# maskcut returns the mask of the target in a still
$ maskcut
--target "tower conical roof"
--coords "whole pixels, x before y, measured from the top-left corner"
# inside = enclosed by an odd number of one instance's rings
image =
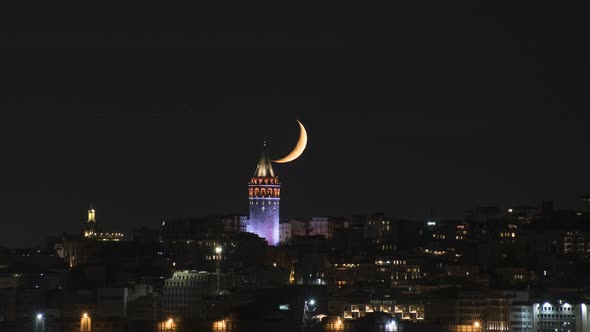
[[[264,143],[264,147],[261,156],[257,165],[256,171],[254,175],[256,177],[275,177],[275,175],[266,147],[266,143]]]

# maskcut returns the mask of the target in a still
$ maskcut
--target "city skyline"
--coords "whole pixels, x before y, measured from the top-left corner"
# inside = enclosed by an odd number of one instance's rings
[[[103,222],[111,227],[128,231],[143,225],[155,227],[166,217],[195,217],[231,213],[246,214],[247,208],[243,201],[243,186],[251,174],[248,165],[253,165],[263,137],[257,137],[245,142],[238,142],[237,149],[227,142],[222,146],[233,149],[228,154],[237,154],[248,162],[232,163],[212,148],[199,155],[204,158],[222,158],[225,164],[216,169],[207,169],[211,176],[199,177],[197,173],[201,166],[199,160],[188,159],[194,170],[183,166],[183,151],[174,151],[175,162],[153,169],[139,164],[159,156],[147,156],[150,146],[141,146],[142,151],[132,156],[139,168],[130,174],[129,166],[118,165],[112,160],[100,158],[126,157],[119,151],[112,157],[96,142],[90,142],[103,155],[95,158],[92,151],[77,151],[75,163],[85,169],[94,169],[93,173],[78,169],[65,175],[58,169],[58,178],[69,186],[70,193],[63,191],[57,182],[55,188],[47,188],[47,178],[27,184],[33,192],[18,192],[9,199],[17,204],[4,204],[5,214],[18,222],[4,225],[15,230],[0,239],[1,246],[41,245],[44,237],[60,229],[76,232],[83,220],[86,207],[91,201],[100,206]],[[430,191],[427,183],[409,183],[402,175],[377,173],[378,181],[361,184],[355,189],[342,188],[333,191],[340,179],[325,171],[331,165],[317,165],[318,155],[326,145],[326,138],[318,134],[324,128],[315,126],[315,121],[311,121],[313,144],[297,163],[276,166],[282,177],[288,199],[283,205],[284,216],[301,217],[320,215],[339,215],[362,214],[380,211],[399,218],[424,219],[432,213],[438,218],[461,218],[464,210],[487,205],[511,206],[520,204],[539,205],[542,200],[555,198],[557,207],[574,208],[577,197],[584,194],[584,181],[561,184],[578,190],[553,190],[562,194],[552,196],[548,187],[545,192],[526,196],[520,192],[510,192],[518,183],[498,182],[503,188],[492,188],[494,192],[476,196],[454,190],[450,194],[454,198],[452,203],[447,195],[440,196],[444,204],[437,203],[437,195],[442,195],[441,185],[433,185]],[[265,137],[274,156],[287,153],[297,135],[287,116],[280,129],[269,126],[272,137]],[[173,194],[151,192],[148,180],[138,179],[137,173],[165,172],[164,177],[176,181],[167,183],[155,180]],[[43,151],[40,156],[25,157],[56,167],[51,163],[67,167],[67,156],[61,156],[55,160]],[[464,179],[466,175],[453,174],[446,176],[437,173],[425,176],[451,187],[455,178]],[[109,170],[126,173],[125,185],[115,191]],[[25,169],[17,170],[22,176],[29,172],[33,178],[46,175],[43,170],[31,165],[23,165]],[[196,204],[201,190],[225,196],[222,200],[204,196],[199,198],[206,204]],[[392,168],[408,168],[414,161],[392,161]],[[199,191],[191,191],[181,177],[171,174],[178,172],[191,180],[190,186],[199,186]],[[338,163],[352,162],[359,168],[358,160],[347,160],[341,156],[334,156]],[[103,170],[79,164],[84,160],[90,163],[98,163]],[[366,176],[351,174],[348,179],[364,182]],[[477,183],[462,183],[464,190],[478,188]],[[211,178],[228,180],[222,185],[208,182]],[[167,147],[159,147],[159,153],[171,155]],[[403,189],[391,182],[397,178],[405,185]],[[302,197],[310,197],[327,204],[305,201]],[[329,198],[336,197],[347,203],[338,208],[338,202]],[[174,196],[174,203],[155,199]],[[24,195],[40,200],[30,205]],[[519,180],[536,181],[535,176],[528,175]],[[35,221],[43,217],[52,222],[39,224]],[[320,177],[312,171],[320,166],[323,171]],[[368,166],[383,170],[389,168],[376,164]],[[368,200],[366,192],[377,190],[375,194]],[[40,230],[38,234],[29,232],[30,226]],[[314,183],[332,183],[318,188]],[[136,194],[143,197],[142,201],[132,198]],[[183,147],[190,146],[192,142],[182,142]],[[278,144],[274,145],[270,138],[275,138]],[[438,167],[421,166],[433,170]],[[500,166],[498,172],[508,170]],[[317,188],[308,193],[308,187]],[[90,158],[85,158],[84,153],[89,153]],[[50,194],[57,190],[58,196]],[[492,180],[483,178],[484,183]],[[67,149],[77,148],[75,144]],[[353,147],[361,150],[366,147]],[[391,183],[390,189],[384,186]],[[343,169],[350,170],[346,164]]]
[[[164,174],[168,178],[172,177],[176,182],[163,184],[172,194],[178,204],[162,203],[167,209],[159,209],[157,200],[144,205],[133,198],[129,200],[132,207],[128,207],[127,202],[111,199],[121,194],[110,188],[105,188],[103,181],[110,183],[109,175],[105,173],[108,169],[131,171],[127,167],[113,164],[113,160],[95,160],[106,166],[104,172],[96,173],[97,182],[90,175],[73,173],[78,177],[88,178],[88,182],[81,185],[73,184],[78,191],[82,188],[83,195],[78,196],[78,192],[60,192],[58,197],[47,197],[58,202],[60,206],[48,206],[45,199],[39,202],[41,207],[38,211],[35,204],[26,207],[25,214],[19,216],[13,212],[13,217],[22,222],[16,225],[14,234],[19,237],[7,236],[0,240],[0,245],[17,246],[22,243],[29,245],[40,245],[44,235],[52,234],[55,227],[69,231],[77,231],[88,203],[92,201],[101,207],[102,221],[111,227],[128,231],[143,225],[155,227],[166,217],[195,217],[233,213],[246,214],[247,208],[243,202],[243,184],[250,175],[248,164],[252,165],[263,138],[245,142],[239,142],[239,147],[231,152],[240,154],[249,163],[234,163],[221,159],[228,163],[221,168],[209,170],[211,177],[200,178],[194,173],[189,177],[192,181],[191,185],[200,187],[202,191],[211,190],[217,195],[221,194],[220,188],[225,187],[223,200],[209,200],[205,197],[206,204],[193,204],[191,197],[184,194],[177,195],[174,187],[180,187],[183,193],[187,185],[180,179],[170,174]],[[561,194],[550,197],[549,188],[542,194],[525,196],[519,192],[508,192],[518,184],[498,183],[505,188],[495,189],[494,194],[482,194],[482,198],[455,191],[450,194],[463,198],[449,204],[449,197],[440,197],[445,200],[444,206],[436,202],[436,196],[429,192],[417,192],[419,188],[429,188],[426,183],[406,184],[405,190],[409,189],[414,198],[404,197],[404,192],[398,192],[394,183],[390,189],[383,187],[397,177],[404,182],[403,176],[392,174],[376,174],[382,182],[365,182],[366,190],[377,190],[378,194],[374,195],[369,203],[363,190],[346,189],[332,190],[332,186],[320,187],[309,193],[305,189],[313,186],[313,181],[331,181],[335,187],[339,179],[331,176],[329,172],[323,172],[320,179],[312,171],[319,166],[313,161],[318,158],[319,148],[323,148],[326,142],[324,137],[314,137],[316,131],[323,130],[314,126],[315,122],[311,120],[312,136],[315,142],[297,163],[276,166],[282,176],[289,200],[284,204],[285,216],[304,217],[319,215],[340,215],[363,214],[374,212],[383,212],[396,217],[421,220],[433,213],[436,218],[461,218],[464,210],[487,205],[499,205],[505,207],[522,204],[538,206],[542,200],[555,198],[556,206],[564,208],[573,208],[578,197],[584,194],[582,181],[578,185],[572,181],[565,185],[577,188],[577,192],[561,189]],[[288,118],[281,122],[285,127],[279,129],[268,126],[278,144],[273,147],[273,142],[267,137],[270,151],[275,156],[288,153],[297,134]],[[28,232],[31,220],[24,220],[28,214],[44,216],[53,222],[50,228],[47,224],[38,227],[45,230],[37,235]],[[175,153],[176,162],[158,171],[196,173],[200,166],[199,160],[190,160],[195,172],[182,166],[183,159]],[[143,192],[135,191],[131,182],[126,184],[124,196],[130,197],[134,194],[152,196],[149,188]],[[466,176],[456,174],[449,177],[433,174],[429,176],[450,186],[453,178],[462,178]],[[224,182],[223,186],[209,183],[206,187],[198,184],[203,180],[207,181],[211,178],[231,179],[233,183]],[[302,197],[314,197],[319,189],[321,194],[316,196],[316,201],[327,196],[326,204],[302,201]],[[219,152],[212,149],[200,154],[204,158],[224,158]],[[39,197],[43,192],[42,186],[35,187],[33,183],[32,197]],[[338,202],[328,199],[332,196],[347,200],[343,208],[337,207]],[[72,181],[70,174],[59,174],[61,181]],[[136,178],[134,174],[126,174],[132,176],[133,182],[144,186],[148,184]],[[363,181],[364,175],[351,175],[352,181]],[[138,163],[150,152],[143,150],[139,156]],[[53,162],[50,157],[41,155],[44,163]],[[433,185],[436,195],[440,195],[442,188]],[[139,171],[149,173],[157,170],[149,168],[142,170],[140,166]],[[473,184],[462,183],[464,187],[474,189]],[[32,165],[27,165],[32,168],[26,171],[40,172]],[[308,181],[307,172],[312,173],[312,181]],[[236,151],[251,146],[251,151]],[[393,168],[405,161],[397,162],[393,161]],[[524,179],[528,181],[535,180],[532,176],[528,176]],[[388,168],[376,164],[368,167]],[[419,202],[422,197],[427,197],[423,204]],[[15,207],[5,205],[5,211]],[[343,162],[342,156],[336,156],[337,160]],[[342,197],[342,193],[346,193],[352,197]],[[227,141],[223,146],[232,148]],[[66,160],[57,160],[58,165]],[[17,229],[20,224],[26,229]],[[390,197],[397,198],[388,203]],[[349,204],[361,200],[360,204]],[[182,146],[191,145],[185,141]],[[150,150],[148,145],[141,148]],[[104,148],[100,148],[101,153],[105,153]],[[497,171],[507,171],[501,167]],[[91,156],[87,162],[93,161]]]
[[[419,220],[432,213],[442,218],[459,218],[464,209],[484,205],[536,204],[550,198],[559,206],[572,208],[576,197],[588,193],[590,158],[585,152],[589,139],[585,124],[589,122],[585,87],[590,67],[580,42],[585,38],[575,19],[578,12],[561,5],[538,4],[533,15],[525,6],[506,10],[473,3],[425,8],[412,4],[397,4],[392,16],[354,21],[355,33],[350,32],[352,22],[334,17],[321,19],[301,13],[307,20],[268,15],[256,5],[249,14],[264,17],[279,26],[294,24],[293,28],[266,33],[265,26],[244,24],[243,17],[219,17],[224,27],[192,16],[160,17],[163,26],[133,25],[104,13],[115,24],[94,31],[92,20],[80,22],[66,10],[51,7],[36,15],[8,14],[3,24],[26,25],[31,33],[15,32],[5,43],[32,47],[96,45],[99,51],[79,47],[65,55],[58,49],[35,54],[6,49],[6,69],[0,80],[2,162],[0,208],[5,219],[0,245],[38,244],[43,240],[30,229],[46,235],[59,229],[76,230],[90,201],[95,202],[102,212],[104,222],[130,229],[143,224],[155,226],[165,217],[247,212],[242,196],[260,145],[266,139],[271,154],[278,158],[288,152],[297,136],[294,120],[304,122],[314,143],[296,164],[280,165],[284,198],[283,213],[291,216],[342,215],[375,211]],[[47,31],[44,19],[53,15],[82,28],[76,36],[59,29]],[[217,32],[203,35],[186,28],[197,22]]]

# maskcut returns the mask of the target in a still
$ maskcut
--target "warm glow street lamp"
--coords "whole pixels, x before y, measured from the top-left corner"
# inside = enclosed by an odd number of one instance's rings
[[[161,324],[159,328],[158,329],[159,332],[170,332],[177,331],[176,321],[171,317],[166,320],[160,323]]]
[[[228,331],[227,324],[226,320],[224,319],[222,320],[221,320],[213,322],[213,332],[224,332]]]
[[[88,313],[86,312],[85,311],[82,315],[80,323],[80,331],[83,332],[87,332],[92,331],[91,320],[91,319]]]
[[[178,323],[174,318],[170,317],[166,319],[158,322],[157,328],[157,332],[174,332],[178,331]]]

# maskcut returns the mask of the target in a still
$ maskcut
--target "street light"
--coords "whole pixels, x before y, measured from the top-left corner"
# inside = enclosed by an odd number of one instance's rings
[[[164,331],[174,331],[174,322],[173,318],[169,318],[166,322]]]
[[[216,246],[218,247],[215,247],[215,253],[217,254],[216,261],[216,267],[217,281],[216,294],[220,294],[220,272],[221,254],[223,250],[224,249],[220,246]]]
[[[316,309],[316,305],[317,303],[315,299],[312,298],[308,300],[305,300],[304,305],[303,316],[302,327],[304,331],[305,331],[307,327],[311,322],[313,317],[313,313]]]
[[[82,315],[80,323],[80,331],[83,332],[90,331],[92,330],[91,325],[91,319],[87,312],[84,312]]]
[[[213,322],[213,332],[225,332],[229,329],[227,329],[227,324],[225,319],[222,320]]]
[[[392,320],[390,322],[385,325],[385,331],[390,332],[394,332],[398,331],[396,321]]]
[[[34,326],[35,325],[34,331],[37,332],[44,332],[45,330],[45,318],[43,314],[44,313],[37,313],[35,322]]]

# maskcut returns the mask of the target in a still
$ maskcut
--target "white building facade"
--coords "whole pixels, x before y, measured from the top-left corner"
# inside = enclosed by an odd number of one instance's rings
[[[588,318],[587,305],[583,303],[577,304],[571,304],[561,300],[549,302],[539,303],[533,303],[533,320],[532,324],[535,332],[590,332],[590,328]]]

